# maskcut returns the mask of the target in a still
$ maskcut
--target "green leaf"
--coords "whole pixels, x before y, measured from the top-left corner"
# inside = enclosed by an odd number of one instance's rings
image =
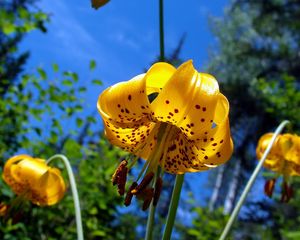
[[[92,82],[93,84],[100,85],[100,86],[103,85],[102,81],[97,79],[94,79]]]
[[[95,60],[91,60],[89,64],[89,67],[92,72],[96,67],[96,61]]]
[[[37,70],[42,80],[43,80],[47,79],[47,75],[45,71],[41,68],[37,68]]]
[[[81,118],[77,118],[76,121],[76,123],[77,127],[81,127],[83,124],[83,120]]]
[[[64,86],[71,87],[73,84],[74,83],[70,80],[66,79],[62,81],[62,83]]]
[[[59,71],[59,66],[55,63],[53,63],[52,66],[53,70],[55,73]]]

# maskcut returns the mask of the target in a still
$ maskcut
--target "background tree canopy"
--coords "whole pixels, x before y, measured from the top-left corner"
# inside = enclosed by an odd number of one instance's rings
[[[139,210],[136,202],[128,209],[124,209],[123,202],[110,182],[111,177],[119,160],[128,154],[110,145],[103,136],[102,131],[97,127],[94,113],[85,112],[86,105],[81,96],[87,91],[87,85],[101,86],[102,81],[93,79],[83,82],[75,71],[63,71],[57,64],[53,64],[50,72],[38,66],[34,71],[26,69],[26,62],[31,52],[21,52],[19,46],[23,38],[32,31],[41,31],[47,34],[47,27],[51,22],[51,17],[35,6],[34,1],[28,0],[5,0],[0,3],[0,108],[1,115],[0,128],[0,169],[1,173],[5,161],[12,155],[22,152],[35,156],[47,158],[57,153],[63,153],[70,159],[76,174],[81,201],[85,235],[85,239],[142,239],[145,231],[146,214]],[[207,63],[206,71],[216,76],[220,83],[220,87],[229,100],[230,106],[231,129],[235,144],[234,155],[228,163],[210,172],[205,190],[211,197],[200,206],[192,195],[182,201],[182,216],[177,218],[174,239],[218,239],[239,195],[256,164],[255,148],[259,137],[264,133],[274,130],[280,121],[288,118],[293,124],[293,132],[300,133],[300,83],[300,2],[296,0],[270,0],[262,1],[236,0],[229,3],[224,16],[220,18],[211,17],[209,23],[217,41]],[[294,196],[289,204],[280,203],[278,188],[274,199],[270,200],[263,196],[262,186],[250,195],[231,234],[230,239],[300,239],[299,223],[300,201],[299,180],[294,178],[293,185],[295,191]],[[71,194],[67,193],[63,201],[53,207],[41,208],[26,202],[21,212],[11,212],[8,220],[0,220],[0,236],[4,239],[76,239],[76,234]],[[158,209],[159,214],[154,233],[155,239],[161,238],[161,230],[166,217],[173,180],[172,175],[165,175],[164,191]],[[16,197],[1,179],[0,184],[0,202],[11,204]],[[167,60],[176,65],[181,62],[180,53],[184,44],[185,34]],[[92,76],[97,65],[95,61],[86,62]],[[273,177],[272,173],[266,171],[258,183],[263,186],[262,179]],[[192,192],[189,182],[184,185],[184,191]]]

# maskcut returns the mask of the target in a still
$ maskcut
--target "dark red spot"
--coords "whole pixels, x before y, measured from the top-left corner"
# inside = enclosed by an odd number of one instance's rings
[[[214,141],[214,138],[211,138],[210,141]]]
[[[193,135],[195,133],[191,131],[190,134]]]
[[[223,143],[223,140],[221,140],[220,143]]]
[[[119,108],[122,106],[119,104],[116,106]]]
[[[207,139],[202,140],[205,142],[207,142]]]
[[[201,109],[205,112],[206,111],[206,107],[204,107]]]
[[[204,122],[206,120],[203,118],[202,117],[201,122]]]
[[[196,110],[197,109],[200,109],[200,105],[195,105]]]
[[[212,143],[212,146],[216,146],[217,144],[218,143],[214,143],[213,145]]]
[[[165,103],[168,104],[170,103],[169,100],[166,100]]]
[[[131,95],[128,95],[128,99],[130,102],[132,98]]]
[[[207,160],[208,158],[208,156],[206,156],[203,158]]]
[[[174,151],[176,148],[176,144],[173,144],[170,148],[169,146],[169,151]]]
[[[177,113],[180,111],[178,109],[174,109],[174,112]]]
[[[125,111],[126,113],[130,113],[128,109],[126,107]]]

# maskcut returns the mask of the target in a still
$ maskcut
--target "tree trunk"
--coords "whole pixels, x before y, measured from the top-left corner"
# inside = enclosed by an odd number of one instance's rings
[[[241,172],[241,161],[238,159],[237,159],[233,174],[232,179],[229,186],[229,190],[226,196],[224,204],[224,214],[228,214],[232,211],[234,204],[237,192],[238,184],[239,177]]]
[[[224,177],[224,173],[225,165],[221,165],[218,169],[217,175],[214,188],[209,203],[209,211],[213,211],[217,201],[219,194],[222,183],[223,177]]]

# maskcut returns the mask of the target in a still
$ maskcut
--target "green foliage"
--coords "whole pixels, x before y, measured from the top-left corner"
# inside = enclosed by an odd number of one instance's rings
[[[300,113],[298,108],[300,105],[300,93],[297,84],[297,80],[293,77],[285,74],[281,77],[281,81],[275,80],[267,81],[264,79],[259,79],[253,83],[254,87],[256,90],[257,98],[261,100],[266,111],[274,116],[280,120],[288,119],[297,126],[299,125],[298,122],[300,118]],[[295,130],[299,132],[300,130],[296,128]]]
[[[192,226],[181,226],[179,229],[181,235],[180,239],[188,239],[193,240],[191,239],[200,240],[217,239],[219,238],[226,223],[229,217],[223,214],[223,209],[221,208],[215,209],[214,211],[210,211],[206,208],[196,207],[190,211],[195,215],[192,222]]]

